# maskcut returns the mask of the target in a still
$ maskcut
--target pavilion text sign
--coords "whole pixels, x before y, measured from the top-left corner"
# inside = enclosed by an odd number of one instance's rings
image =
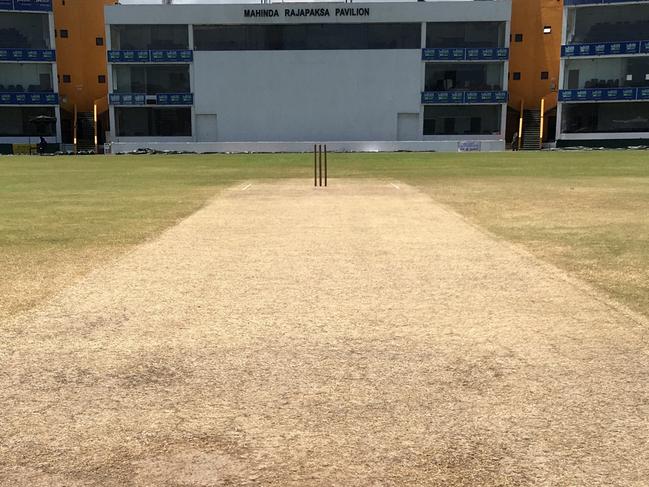
[[[278,18],[283,16],[285,18],[304,18],[308,17],[323,18],[333,17],[337,18],[358,17],[369,17],[371,14],[371,9],[367,7],[341,7],[332,8],[266,8],[244,9],[242,14],[246,18]]]

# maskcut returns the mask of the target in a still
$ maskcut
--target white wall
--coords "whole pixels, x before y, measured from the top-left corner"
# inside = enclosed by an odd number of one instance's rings
[[[219,136],[214,141],[301,141],[324,140],[350,141],[367,140],[397,140],[397,113],[402,112],[420,112],[420,50],[384,50],[378,51],[283,51],[261,52],[195,52],[194,71],[195,106],[197,115],[217,115]],[[198,132],[204,132],[199,125]]]

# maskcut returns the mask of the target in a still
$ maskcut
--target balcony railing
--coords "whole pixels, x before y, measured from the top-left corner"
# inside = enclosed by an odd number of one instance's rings
[[[577,44],[563,45],[561,49],[561,56],[565,58],[574,57],[612,56],[642,54],[649,54],[649,39],[642,41],[615,42],[605,43]]]
[[[426,48],[422,50],[422,60],[427,61],[475,61],[479,60],[492,61],[504,61],[509,59],[509,48]]]
[[[193,51],[189,50],[112,50],[107,53],[109,63],[189,63],[193,62]]]
[[[16,49],[0,48],[0,61],[30,62],[56,62],[56,53],[54,50],[34,49]]]
[[[0,0],[0,10],[32,11],[42,11],[47,12],[52,11],[52,0]]]
[[[559,90],[559,102],[582,102],[605,101],[642,101],[649,100],[649,87],[647,88],[625,88],[603,89],[591,89]]]
[[[507,102],[509,94],[505,91],[434,91],[432,92],[422,92],[421,100],[422,104],[502,104]]]
[[[13,93],[9,92],[0,92],[0,105],[59,105],[59,98],[57,93],[47,92],[33,93],[17,92]]]
[[[149,95],[137,93],[127,94],[123,94],[111,93],[109,96],[109,101],[111,105],[118,106],[135,106],[158,105],[172,105],[191,106],[194,102],[193,94],[189,93],[166,93],[154,95]]]

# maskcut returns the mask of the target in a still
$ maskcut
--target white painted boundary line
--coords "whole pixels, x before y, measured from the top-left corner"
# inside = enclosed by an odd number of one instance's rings
[[[252,187],[252,184],[248,184],[241,188],[241,191],[246,191]]]

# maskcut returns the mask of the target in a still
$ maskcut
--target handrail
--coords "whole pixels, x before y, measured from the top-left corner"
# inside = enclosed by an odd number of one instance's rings
[[[544,124],[545,102],[545,98],[541,99],[540,121],[540,140],[539,147],[541,148],[543,147],[544,129]]]
[[[518,149],[519,151],[522,147],[523,137],[524,115],[524,100],[521,99],[520,110],[519,126],[518,139]]]

